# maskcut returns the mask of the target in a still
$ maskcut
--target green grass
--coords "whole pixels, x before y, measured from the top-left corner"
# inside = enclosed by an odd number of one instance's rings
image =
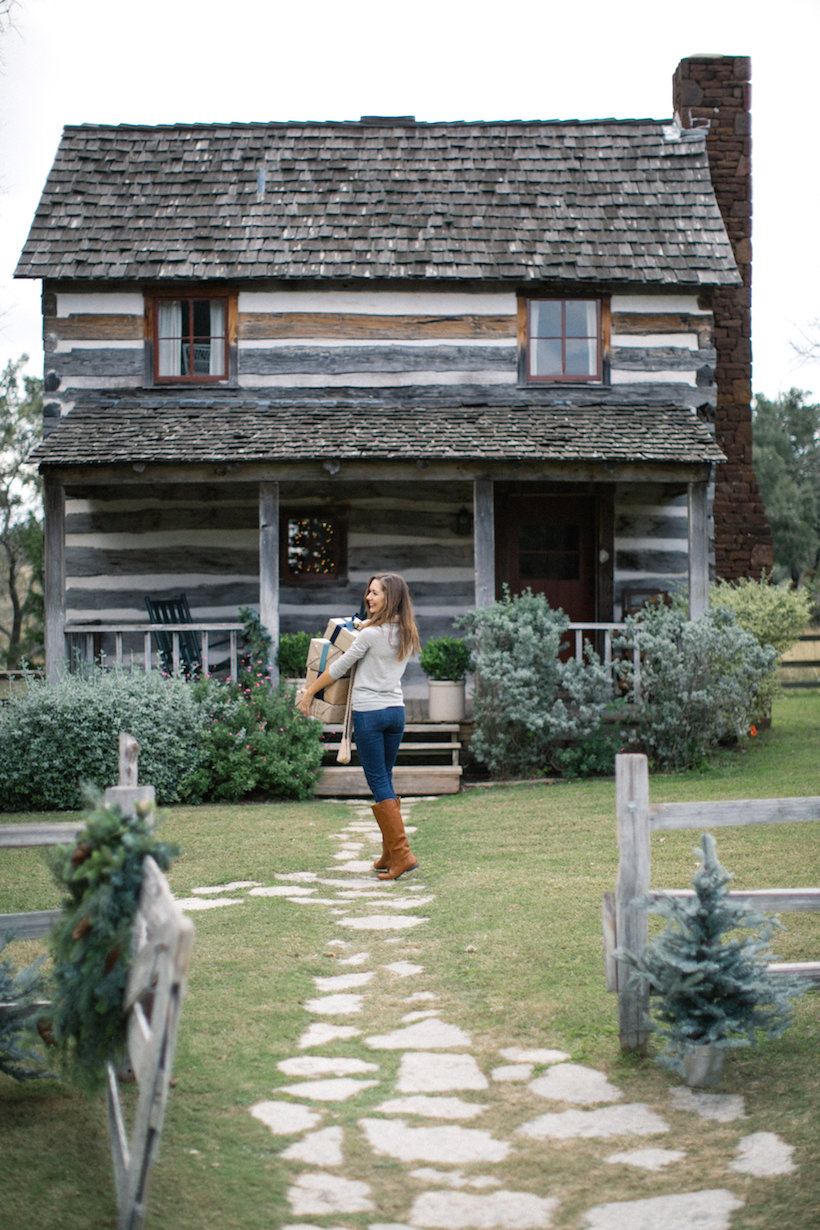
[[[497,1051],[507,1045],[557,1047],[611,1075],[629,1099],[663,1107],[674,1079],[654,1063],[620,1055],[616,1000],[604,990],[600,898],[613,888],[617,863],[612,780],[546,786],[482,787],[415,805],[413,847],[422,862],[423,884],[435,894],[426,926],[393,942],[370,935],[354,942],[371,953],[372,965],[418,957],[424,965],[423,988],[438,994],[442,1018],[471,1032],[475,1056],[485,1072],[500,1063]],[[250,897],[240,906],[196,913],[194,955],[163,1139],[152,1182],[148,1222],[152,1230],[268,1230],[297,1222],[284,1196],[289,1182],[302,1168],[278,1157],[285,1144],[252,1118],[247,1108],[287,1081],[277,1069],[311,1019],[303,1003],[316,993],[312,976],[340,972],[327,941],[340,934],[325,908]],[[782,1040],[731,1056],[719,1091],[743,1093],[748,1113],[741,1134],[771,1130],[796,1147],[797,1173],[783,1178],[755,1179],[725,1172],[740,1129],[664,1109],[673,1131],[653,1143],[687,1150],[687,1160],[674,1170],[678,1190],[728,1187],[747,1203],[732,1224],[747,1230],[813,1230],[820,1221],[820,1173],[816,1145],[819,1102],[820,993],[799,1002],[796,1022]],[[116,1221],[104,1102],[73,1093],[57,1081],[20,1087],[0,1076],[0,1223],[22,1229],[97,1230]],[[303,803],[172,809],[161,832],[184,850],[170,872],[172,889],[181,898],[196,886],[248,879],[270,884],[276,872],[325,869],[350,808],[324,800]],[[721,753],[704,772],[652,777],[653,801],[820,794],[820,695],[794,692],[777,703],[772,729]],[[556,1230],[575,1230],[581,1212],[595,1203],[641,1198],[670,1191],[670,1177],[605,1165],[603,1159],[627,1142],[587,1141],[550,1145],[518,1139],[511,1158],[499,1171],[506,1187],[559,1198]],[[820,825],[806,824],[720,829],[716,834],[720,859],[735,875],[735,887],[786,887],[820,883]],[[354,1227],[406,1219],[410,1196],[422,1190],[397,1163],[370,1154],[354,1125],[385,1097],[398,1056],[379,1052],[383,1085],[330,1110],[325,1119],[346,1127],[347,1176],[368,1180],[381,1195],[378,1214],[318,1220]],[[29,850],[0,852],[0,911],[49,908],[57,899],[41,853]],[[686,887],[694,870],[697,830],[652,836],[653,886]],[[533,1109],[519,1085],[497,1085],[479,1126],[507,1139]],[[820,958],[818,915],[793,914],[777,951],[782,960]],[[408,982],[379,996],[379,1016],[361,1023],[366,1034],[395,1028],[407,1010]],[[322,1051],[374,1059],[360,1038]],[[17,944],[14,958],[23,964],[38,946]]]

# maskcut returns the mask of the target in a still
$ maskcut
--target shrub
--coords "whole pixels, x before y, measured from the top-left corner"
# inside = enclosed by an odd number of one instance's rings
[[[779,657],[797,641],[809,622],[812,608],[811,597],[807,591],[773,584],[769,577],[757,581],[746,578],[733,582],[719,581],[712,587],[711,598],[713,607],[722,607],[732,611],[737,623],[755,636],[760,645],[773,647],[778,655],[769,678],[761,687],[754,720],[758,723],[770,718],[772,703],[779,690],[775,672]]]
[[[562,611],[552,610],[544,597],[529,590],[513,597],[507,588],[502,599],[488,607],[471,611],[456,622],[463,629],[476,674],[475,727],[470,749],[476,760],[500,776],[531,775],[543,772],[556,743],[586,738],[599,728],[610,693],[609,681],[596,655],[588,648],[587,662],[561,660],[562,637],[570,623]]]
[[[429,640],[422,649],[419,661],[422,670],[429,679],[436,681],[452,681],[459,682],[463,680],[469,665],[470,657],[468,648],[462,640],[452,637],[440,637]]]
[[[82,805],[82,784],[89,784],[100,790],[116,782],[118,773],[118,734],[123,730],[133,734],[140,746],[140,778],[154,785],[158,802],[166,804],[184,799],[183,784],[199,764],[202,717],[190,686],[179,678],[168,679],[155,672],[106,671],[96,668],[82,674],[67,674],[56,682],[34,681],[0,709],[0,810],[76,809]]]
[[[294,633],[284,633],[280,635],[276,658],[277,665],[283,677],[288,678],[305,678],[308,654],[311,638],[310,634],[304,631]]]
[[[50,1075],[45,1069],[42,1052],[29,1049],[29,1039],[36,1039],[35,1026],[37,1017],[43,1012],[40,1002],[45,994],[45,980],[40,971],[46,957],[40,956],[33,964],[16,973],[10,962],[2,954],[8,941],[4,938],[0,943],[0,1004],[15,1007],[0,1012],[0,1072],[20,1082]]]
[[[97,802],[90,811],[74,846],[59,847],[52,859],[54,876],[65,895],[62,913],[51,934],[55,991],[46,1017],[68,1075],[82,1086],[95,1087],[104,1079],[106,1061],[118,1062],[126,1045],[123,1001],[132,950],[132,931],[142,883],[144,858],[149,854],[164,871],[178,850],[156,838],[152,814],[146,808],[127,818]]]
[[[658,768],[681,769],[702,763],[710,749],[745,732],[749,728],[776,659],[775,650],[761,647],[754,636],[737,625],[731,612],[719,607],[694,620],[688,620],[680,607],[645,608],[639,615],[626,619],[626,631],[613,638],[613,652],[623,652],[619,670],[631,693],[635,739]],[[636,694],[631,651],[637,637],[641,652],[640,687]]]

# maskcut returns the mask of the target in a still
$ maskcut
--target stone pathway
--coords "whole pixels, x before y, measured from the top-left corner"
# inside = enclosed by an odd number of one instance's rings
[[[623,1093],[600,1072],[575,1063],[561,1050],[519,1048],[512,1038],[486,1073],[470,1052],[471,1036],[439,1015],[434,994],[424,989],[424,927],[435,899],[424,886],[423,869],[390,884],[377,881],[370,867],[381,843],[369,807],[356,800],[350,822],[335,838],[334,864],[325,874],[309,871],[279,876],[273,886],[244,881],[197,889],[181,905],[187,910],[230,907],[252,897],[284,897],[293,907],[322,906],[339,932],[328,944],[342,973],[314,979],[317,994],[304,1005],[312,1020],[279,1068],[287,1082],[261,1094],[250,1111],[281,1144],[281,1156],[294,1172],[287,1194],[293,1217],[280,1230],[346,1230],[343,1218],[354,1215],[372,1230],[546,1230],[553,1225],[560,1203],[548,1195],[507,1189],[503,1162],[514,1155],[519,1139],[543,1141],[545,1150],[572,1139],[634,1138],[634,1147],[609,1153],[605,1163],[669,1175],[669,1194],[641,1200],[593,1205],[582,1214],[578,1230],[725,1230],[744,1202],[731,1191],[732,1175],[777,1176],[793,1172],[792,1147],[770,1132],[743,1134],[743,1098],[672,1088],[667,1109],[695,1115],[705,1132],[710,1123],[738,1126],[732,1148],[725,1158],[726,1187],[680,1192],[674,1169],[686,1154],[663,1143],[669,1129],[664,1107],[624,1103]],[[383,1084],[385,1097],[356,1127],[372,1154],[407,1166],[407,1206],[401,1223],[381,1220],[378,1189],[352,1174],[343,1128],[334,1123],[334,1107]],[[502,1140],[475,1124],[492,1104],[494,1093],[512,1082],[522,1091],[522,1117],[511,1138]],[[379,1019],[379,989],[407,983],[406,1010],[398,1028],[376,1034],[359,1023]],[[362,1039],[372,1060],[323,1054],[330,1044],[353,1038]],[[420,960],[389,960],[391,945],[410,945]],[[399,1055],[394,1086],[385,1085],[384,1055]],[[409,821],[414,800],[403,800],[403,812]],[[544,1099],[552,1105],[545,1113],[532,1113]]]

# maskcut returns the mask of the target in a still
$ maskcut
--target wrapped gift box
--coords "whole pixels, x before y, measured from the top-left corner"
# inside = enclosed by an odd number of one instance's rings
[[[344,652],[353,644],[358,633],[351,625],[352,620],[341,618],[330,619],[323,636]]]
[[[334,682],[313,697],[310,710],[311,715],[329,723],[344,721],[345,709],[350,683],[349,677],[345,677]],[[341,657],[345,650],[334,644],[327,638],[313,638],[310,643],[308,654],[306,675],[308,684],[312,683],[331,663]]]

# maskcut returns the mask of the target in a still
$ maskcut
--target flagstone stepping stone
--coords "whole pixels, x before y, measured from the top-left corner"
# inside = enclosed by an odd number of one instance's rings
[[[313,981],[319,991],[332,992],[346,990],[367,985],[374,976],[372,972],[362,972],[341,975],[327,976],[315,976]]]
[[[426,1192],[414,1201],[410,1215],[411,1225],[427,1230],[508,1230],[547,1230],[553,1223],[552,1217],[559,1204],[558,1199],[538,1197],[529,1193],[500,1190],[487,1195],[476,1195],[464,1192]]]
[[[728,1230],[732,1213],[745,1204],[725,1188],[657,1197],[640,1200],[596,1206],[585,1213],[581,1224],[586,1230],[681,1230]]]
[[[426,1010],[419,1010],[405,1014],[401,1019],[403,1023],[411,1023],[415,1021],[437,1018],[439,1015],[439,1009],[430,1009]]]
[[[410,1127],[402,1120],[362,1119],[360,1123],[374,1152],[407,1162],[430,1161],[440,1164],[488,1163],[504,1161],[512,1147],[506,1142],[496,1140],[488,1132],[478,1129],[452,1126]]]
[[[236,904],[243,904],[246,902],[241,898],[211,898],[194,897],[177,900],[177,905],[185,912],[201,911],[229,906]]]
[[[527,1049],[516,1047],[511,1047],[500,1050],[499,1055],[513,1063],[531,1063],[535,1065],[547,1065],[570,1060],[571,1056],[561,1050],[551,1049]]]
[[[502,1186],[502,1181],[494,1176],[467,1176],[460,1170],[443,1171],[430,1167],[421,1167],[410,1172],[412,1177],[428,1185],[445,1186],[455,1188],[471,1187],[477,1189]]]
[[[340,920],[340,925],[359,930],[370,930],[377,931],[409,929],[427,921],[427,918],[404,915],[368,915],[370,916],[351,917]]]
[[[446,1023],[437,1017],[417,1022],[405,1028],[396,1030],[386,1034],[371,1036],[365,1039],[367,1045],[374,1049],[399,1050],[411,1050],[446,1049],[454,1047],[469,1047],[471,1043],[470,1036],[458,1027]]]
[[[419,1095],[388,1100],[373,1109],[379,1113],[423,1116],[444,1119],[472,1119],[485,1111],[487,1107],[464,1101],[459,1098],[431,1097]]]
[[[423,1001],[432,1002],[437,1001],[439,997],[436,993],[425,991],[419,991],[413,993],[405,999],[406,1003]]]
[[[253,888],[260,883],[256,881],[246,881],[234,881],[222,885],[202,887],[195,887],[190,890],[194,894],[211,894],[228,893],[236,891],[243,888]]]
[[[371,903],[381,905],[387,908],[402,910],[420,907],[427,905],[436,899],[433,895],[413,897],[399,897],[387,894],[383,891],[373,894],[378,900]],[[344,895],[340,893],[340,898]]]
[[[276,1067],[286,1075],[303,1077],[325,1075],[343,1076],[378,1071],[378,1065],[354,1058],[315,1056],[300,1056],[280,1061]]]
[[[615,1135],[653,1135],[668,1131],[669,1126],[664,1119],[644,1104],[637,1103],[616,1107],[606,1107],[593,1110],[568,1110],[563,1112],[544,1115],[519,1127],[516,1133],[535,1139],[604,1138]]]
[[[415,1052],[410,1051],[402,1055],[396,1088],[403,1093],[426,1093],[459,1090],[485,1090],[489,1083],[472,1055],[464,1054]]]
[[[354,994],[334,994],[306,1001],[305,1006],[307,1011],[321,1015],[348,1015],[361,1012],[363,996]]]
[[[370,888],[374,888],[376,883],[372,877],[364,878],[357,880],[351,880],[349,877],[345,879],[333,878],[321,878],[316,881],[323,886],[342,889],[349,889],[353,887]],[[367,864],[368,870],[372,870],[371,865]]]
[[[344,863],[340,863],[336,869],[340,871],[347,871],[351,873],[357,874],[367,870],[371,870],[372,866],[370,860],[351,860]]]
[[[492,1079],[498,1082],[526,1082],[531,1078],[535,1065],[531,1064],[511,1064],[495,1068],[491,1073]]]
[[[291,898],[299,896],[310,896],[316,893],[317,890],[315,886],[284,885],[274,885],[276,886],[259,887],[251,889],[249,896],[264,897],[282,897]]]
[[[287,1160],[303,1162],[310,1165],[334,1167],[342,1165],[344,1160],[342,1150],[343,1129],[339,1127],[330,1127],[309,1134],[282,1152],[281,1157]]]
[[[277,1093],[324,1102],[338,1102],[345,1101],[363,1091],[378,1085],[379,1081],[369,1080],[357,1080],[347,1077],[313,1081],[308,1081],[276,1088]]]
[[[424,972],[424,967],[407,961],[398,961],[386,965],[382,967],[402,978],[413,976]]]
[[[710,1094],[681,1086],[670,1090],[670,1100],[675,1109],[697,1113],[702,1118],[725,1123],[746,1117],[744,1098],[739,1095]]]
[[[295,1135],[316,1127],[321,1121],[322,1117],[320,1113],[302,1105],[283,1101],[263,1101],[250,1106],[250,1112],[254,1117],[267,1126],[274,1135]]]
[[[761,1177],[781,1175],[793,1173],[797,1168],[793,1160],[794,1148],[779,1138],[776,1134],[768,1132],[758,1132],[743,1138],[738,1145],[737,1155],[728,1168],[738,1173]]]
[[[360,952],[344,958],[338,958],[338,965],[352,966],[364,964],[369,958],[369,952]]]
[[[359,1036],[362,1031],[352,1026],[335,1025],[319,1022],[310,1025],[300,1038],[297,1045],[302,1049],[326,1044],[332,1041]]]
[[[318,879],[317,873],[310,871],[300,871],[302,872],[280,873],[274,873],[274,878],[278,880],[298,882],[303,881],[313,881]]]
[[[685,1152],[680,1150],[669,1150],[658,1148],[648,1148],[612,1154],[604,1159],[608,1164],[624,1164],[651,1171],[658,1171],[671,1164],[682,1159],[686,1156]]]
[[[370,1196],[371,1189],[367,1183],[319,1172],[305,1174],[296,1179],[287,1192],[287,1198],[295,1215],[326,1215],[340,1213],[351,1213],[369,1212],[375,1208]]]
[[[604,1074],[596,1070],[581,1065],[569,1063],[563,1063],[552,1066],[545,1075],[530,1082],[528,1087],[532,1093],[541,1097],[584,1105],[588,1104],[620,1101],[623,1096],[622,1091],[610,1083]]]

